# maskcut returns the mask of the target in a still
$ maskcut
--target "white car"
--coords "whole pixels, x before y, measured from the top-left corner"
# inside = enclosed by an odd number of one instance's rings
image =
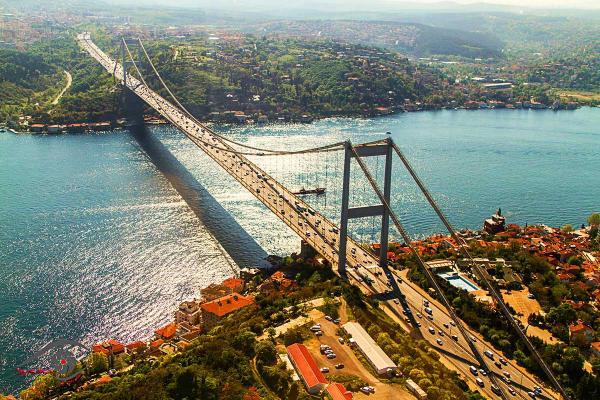
[[[329,368],[327,367],[324,367],[320,368],[320,371],[323,373],[327,373],[329,372]]]

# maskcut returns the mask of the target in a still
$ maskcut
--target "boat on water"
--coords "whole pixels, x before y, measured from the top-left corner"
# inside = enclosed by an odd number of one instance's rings
[[[308,189],[302,188],[299,190],[294,192],[293,194],[298,195],[302,195],[315,194],[320,195],[324,194],[326,190],[325,188],[318,187],[313,189]]]

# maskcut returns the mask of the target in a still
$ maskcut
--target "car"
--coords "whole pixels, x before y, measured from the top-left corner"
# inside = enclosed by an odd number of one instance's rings
[[[327,367],[324,367],[320,368],[320,371],[323,373],[327,373],[329,372],[329,368]]]
[[[325,319],[328,321],[333,321],[333,318],[331,316],[327,315],[326,314]]]
[[[423,304],[425,307],[429,307],[429,301],[425,299],[423,299]]]
[[[339,324],[341,321],[341,319],[339,318],[335,318],[333,322],[337,324]]]
[[[419,318],[422,318],[422,314],[418,313],[415,315]]]
[[[426,313],[432,315],[432,309],[428,307],[426,307],[425,310]]]
[[[433,316],[429,315],[426,316],[428,320],[433,321],[434,320]]]
[[[476,382],[478,386],[479,385],[480,387],[484,387],[484,383],[482,379],[480,378],[476,378]]]
[[[443,346],[443,341],[441,339],[437,338],[436,341],[439,346]]]
[[[429,332],[434,335],[436,334],[434,333],[436,333],[434,328],[432,327],[428,327]]]
[[[529,392],[526,393],[533,399],[536,399],[537,396],[536,395],[534,392],[529,391]]]
[[[503,365],[507,365],[507,360],[502,357],[500,357],[499,360]]]
[[[342,369],[344,368],[344,364],[343,363],[339,363],[335,365],[335,368],[338,369]]]
[[[320,331],[316,331],[315,334],[317,336],[322,336],[323,334],[323,332],[319,330]]]
[[[361,387],[359,390],[364,393],[366,394],[370,394],[370,392],[368,388],[366,387]]]
[[[516,392],[513,388],[509,387],[508,389],[509,393],[513,396],[516,396],[517,393]]]
[[[344,338],[343,337],[339,337],[338,340],[340,344],[344,344],[345,342]]]
[[[453,340],[458,341],[459,339],[457,335],[453,335],[451,336]]]
[[[530,299],[535,299],[535,296],[532,294],[530,293],[526,296]]]
[[[478,374],[478,369],[474,366],[470,366],[470,371],[473,375],[477,376]]]
[[[487,350],[485,350],[484,353],[489,359],[494,360],[494,355],[491,351]]]
[[[508,378],[512,377],[511,376],[511,374],[507,371],[503,371],[503,375]]]
[[[418,321],[416,321],[417,326],[420,327],[423,325]]]
[[[511,384],[512,382],[512,380],[508,377],[504,376],[502,379],[508,384]]]
[[[487,372],[483,369],[479,369],[479,373],[483,376],[487,376]]]
[[[395,299],[393,300],[394,304],[399,305],[400,304],[398,299]]]
[[[312,332],[316,332],[321,330],[321,326],[320,324],[316,324],[314,325],[310,328],[309,328]]]
[[[444,336],[444,332],[442,330],[438,330],[438,334],[441,336]]]
[[[470,336],[470,340],[473,342],[477,342],[476,338],[474,336]]]
[[[443,325],[447,330],[449,327],[448,323],[443,323]]]
[[[495,385],[491,385],[491,388],[492,392],[498,395],[501,395],[501,391],[499,387]]]
[[[455,326],[456,326],[456,323],[454,321],[450,321],[450,325]]]
[[[500,369],[502,368],[502,364],[498,361],[495,361],[494,363],[496,367]]]
[[[336,354],[334,353],[330,353],[325,356],[329,359],[333,359],[336,358]]]

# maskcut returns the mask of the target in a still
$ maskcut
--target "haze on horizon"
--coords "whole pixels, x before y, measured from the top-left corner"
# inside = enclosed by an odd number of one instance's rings
[[[430,8],[437,3],[445,7],[472,5],[482,5],[516,7],[528,9],[600,9],[600,0],[528,0],[525,2],[522,0],[373,0],[368,6],[376,5],[380,7],[408,6],[413,9],[417,8],[421,5],[425,8]],[[237,4],[246,6],[255,1],[247,0],[226,0],[217,2],[201,0],[107,0],[115,4],[130,5],[134,4],[143,5],[188,6],[207,7],[211,8],[228,5],[235,5]],[[349,0],[325,0],[321,1],[309,0],[292,0],[285,3],[284,8],[288,7],[293,8],[317,6],[321,4],[337,4],[342,7],[346,6],[348,7],[357,8],[358,5],[367,7],[363,1]],[[255,2],[261,4],[269,3],[276,4],[279,9],[283,5],[277,1],[271,0],[259,0]]]

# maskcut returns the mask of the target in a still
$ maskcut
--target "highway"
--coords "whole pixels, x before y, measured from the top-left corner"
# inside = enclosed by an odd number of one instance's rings
[[[197,122],[131,75],[127,73],[127,87],[140,98],[178,128],[191,140],[285,223],[297,234],[325,258],[337,272],[339,231],[335,224],[313,209],[299,197],[293,193],[234,148],[213,133],[209,128]],[[468,370],[471,365],[477,364],[462,336],[457,343],[450,337],[453,333],[449,315],[436,301],[430,299],[434,320],[429,322],[424,316],[419,318],[423,337],[441,352],[455,355],[455,357],[445,356],[465,378],[474,383],[478,377],[484,381],[483,393],[490,398],[499,398],[491,391],[489,378],[480,374],[476,377]],[[347,250],[347,277],[352,283],[361,287],[370,294],[381,295],[390,292],[392,286],[388,286],[389,277],[378,266],[378,259],[369,252],[362,249],[356,241],[348,237]],[[78,43],[110,73],[123,83],[122,67],[94,44],[86,32],[77,36]],[[413,315],[424,314],[421,310],[424,298],[429,297],[413,285],[402,279],[403,283],[398,284],[405,296]],[[490,362],[491,371],[501,378],[504,371],[508,371],[516,384],[521,382],[530,392],[537,383],[528,375],[523,373],[510,362],[499,367]],[[397,291],[395,300],[391,298],[386,304],[398,315],[403,316],[403,309]],[[481,351],[489,350],[493,352],[495,361],[501,357],[488,345],[478,338],[475,344]],[[556,394],[544,389],[544,395],[550,398],[559,398]],[[517,389],[515,397],[529,398],[526,392],[521,393]],[[435,334],[428,333],[428,326],[435,328]],[[394,275],[397,283],[399,276],[395,270]],[[442,340],[443,344],[439,346],[437,339]],[[504,389],[508,391],[508,385],[504,383]],[[440,338],[439,331],[445,335]],[[372,284],[368,284],[367,280],[372,280]]]

